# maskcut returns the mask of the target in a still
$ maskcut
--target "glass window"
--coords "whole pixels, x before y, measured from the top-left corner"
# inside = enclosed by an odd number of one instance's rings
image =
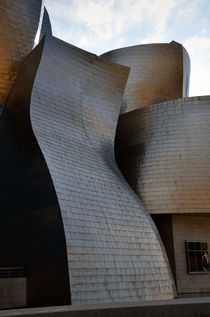
[[[25,277],[25,275],[24,268],[22,267],[0,267],[0,279],[3,278],[14,278]]]
[[[209,272],[209,268],[208,247],[206,242],[190,241],[185,241],[186,254],[187,258],[187,269],[188,273],[201,272]]]

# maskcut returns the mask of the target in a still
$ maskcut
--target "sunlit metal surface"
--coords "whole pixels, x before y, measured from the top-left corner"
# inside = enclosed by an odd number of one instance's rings
[[[23,59],[32,49],[40,17],[40,12],[42,4],[42,0],[1,0],[0,3],[0,103],[4,102],[13,84],[20,66],[20,64]]]
[[[43,52],[39,63],[40,56],[35,51],[26,59],[12,94],[9,99],[7,105],[14,116],[19,114],[20,109],[25,109],[25,122],[31,120],[33,130],[47,163],[56,191],[62,215],[66,239],[71,295],[72,304],[87,303],[122,302],[156,299],[168,299],[174,296],[173,279],[168,265],[168,261],[162,243],[155,227],[140,201],[129,187],[119,171],[114,158],[114,140],[116,127],[121,105],[121,99],[128,75],[130,69],[112,63],[68,44],[55,38],[47,36],[44,40]],[[24,73],[28,75],[27,84],[24,84]],[[31,68],[27,67],[29,60]],[[32,91],[31,86],[34,79]]]
[[[190,76],[190,68],[191,70],[190,58],[188,54],[188,53],[184,47],[182,47],[183,49],[183,96],[181,97],[188,97],[189,95]]]
[[[202,97],[194,97],[181,99],[157,104],[127,113],[122,115],[119,122],[116,140],[116,148],[119,165],[128,182],[133,189],[142,200],[147,210],[151,213],[209,213],[210,207],[210,171],[209,167],[210,161],[210,96],[204,96]]]
[[[129,77],[123,97],[123,103],[121,113],[127,112],[156,103],[179,98],[187,96],[189,85],[189,78],[190,62],[188,54],[182,45],[173,41],[168,44],[150,44],[128,47],[114,50],[102,55],[111,61],[120,64],[131,67],[131,71]]]

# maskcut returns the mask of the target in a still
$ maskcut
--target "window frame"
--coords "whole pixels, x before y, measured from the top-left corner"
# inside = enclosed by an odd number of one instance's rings
[[[210,273],[209,260],[208,247],[208,243],[203,241],[193,240],[185,240],[185,250],[186,258],[187,270],[187,274],[206,274]],[[203,257],[206,252],[207,252],[208,260],[207,265],[208,263],[208,268],[205,268],[204,264],[203,266]],[[194,264],[195,266],[195,270],[193,270],[190,261],[190,253],[194,253],[194,255],[195,256],[191,257],[192,260],[195,260]],[[202,265],[202,271],[200,268]],[[200,248],[199,246],[200,243]],[[191,243],[191,247],[190,245]]]

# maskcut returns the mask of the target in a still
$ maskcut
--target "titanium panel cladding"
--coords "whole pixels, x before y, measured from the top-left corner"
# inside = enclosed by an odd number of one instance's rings
[[[209,213],[210,209],[210,111],[210,96],[204,96],[202,97],[193,97],[161,103],[147,107],[122,115],[120,119],[116,140],[116,144],[118,160],[122,171],[128,182],[133,189],[142,200],[147,210],[151,213]]]
[[[39,42],[45,34],[53,35],[52,34],[52,29],[49,15],[47,10],[45,6],[44,11],[44,12],[41,28],[40,37]]]
[[[0,74],[0,103],[5,102],[7,96],[15,80],[22,60],[31,50],[33,46],[35,37],[39,23],[42,4],[42,0],[1,0],[0,3]]]
[[[70,304],[70,293],[65,234],[60,209],[55,190],[46,163],[32,131],[30,119],[30,101],[34,78],[42,55],[43,43],[42,41],[27,58],[22,65],[14,86],[8,98],[0,118],[0,174],[1,210],[0,233],[0,240],[5,242],[0,244],[0,267],[23,267],[26,275],[27,291],[27,306],[31,307],[36,306],[62,305]],[[12,297],[11,291],[5,287],[2,298],[8,297],[4,303],[0,301],[4,308],[7,303],[18,299],[20,294],[16,293],[16,298]]]
[[[55,187],[62,215],[66,240],[72,304],[114,302],[126,302],[139,300],[162,299],[174,298],[174,285],[164,248],[156,229],[150,217],[139,200],[127,184],[118,169],[114,159],[114,140],[117,121],[121,105],[121,99],[128,75],[129,69],[125,67],[111,63],[105,60],[52,37],[47,36],[44,40],[43,52],[34,83],[32,93],[24,85],[26,100],[23,104],[23,94],[21,94],[21,101],[27,112],[30,108],[32,128],[45,158]],[[34,56],[36,64],[38,58]]]
[[[180,98],[187,96],[189,84],[190,61],[187,52],[183,49],[182,45],[173,41],[168,44],[151,44],[128,47],[114,50],[102,55],[111,61],[117,63],[130,67],[131,67],[131,70],[123,97],[123,103],[121,113],[127,112],[160,102]]]

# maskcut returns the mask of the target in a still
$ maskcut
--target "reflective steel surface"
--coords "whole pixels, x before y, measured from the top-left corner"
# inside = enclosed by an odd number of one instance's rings
[[[123,97],[123,103],[121,113],[127,112],[147,106],[156,103],[179,98],[187,96],[189,85],[189,78],[190,62],[188,54],[181,44],[174,41],[168,44],[152,44],[140,45],[118,49],[109,52],[101,55],[113,62],[131,67],[131,71],[129,77]]]
[[[15,80],[22,60],[32,49],[40,18],[40,13],[42,4],[42,0],[1,0],[0,3],[0,70],[0,103],[5,102],[7,96]]]
[[[132,188],[142,200],[147,210],[151,213],[209,213],[210,209],[210,171],[209,167],[210,159],[210,96],[185,98],[153,105],[122,115],[119,122],[116,140],[116,150],[119,164],[124,175]]]
[[[44,158],[32,131],[30,117],[30,99],[35,75],[42,55],[43,41],[24,61],[14,86],[0,117],[0,181],[1,205],[0,212],[1,216],[0,227],[0,267],[24,266],[27,294],[27,306],[70,305],[70,293],[65,234],[59,204],[50,174]],[[2,279],[0,279],[0,308],[8,308],[18,304],[22,306],[20,300],[24,290],[20,289],[14,293],[6,287],[2,293]]]
[[[19,79],[29,76],[24,86],[18,79],[8,104],[9,109],[17,115],[22,108],[25,113],[25,117],[29,121],[29,111],[33,131],[43,153],[53,181],[60,206],[65,232],[72,303],[126,302],[139,300],[160,299],[168,299],[174,296],[173,280],[162,243],[155,227],[140,201],[129,187],[120,173],[114,159],[114,140],[116,127],[121,105],[122,96],[129,72],[128,68],[111,63],[105,60],[52,37],[47,36],[43,43],[43,51],[40,61],[40,55],[35,52],[29,57],[31,68],[25,68],[26,73],[21,69]]]
[[[41,27],[40,36],[39,42],[45,34],[53,35],[52,34],[52,29],[49,15],[47,10],[45,6],[44,9],[44,13]]]

